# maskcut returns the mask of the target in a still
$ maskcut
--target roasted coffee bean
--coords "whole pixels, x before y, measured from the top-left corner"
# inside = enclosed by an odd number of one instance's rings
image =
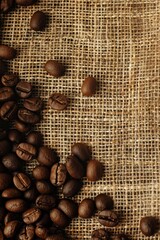
[[[87,199],[83,199],[79,206],[78,211],[78,213],[79,217],[84,218],[91,218],[94,213],[95,209],[95,203],[92,199],[86,198]]]
[[[71,179],[64,184],[62,192],[65,197],[72,197],[76,195],[80,190],[82,186],[82,181],[74,179]]]
[[[113,227],[117,225],[119,221],[117,214],[113,211],[109,210],[103,210],[105,211],[101,211],[98,215],[98,219],[99,223],[107,227]]]
[[[16,220],[20,221],[20,215],[19,214],[11,213],[10,212],[6,214],[4,219],[4,223],[5,225],[10,222]],[[0,239],[1,239],[1,238],[0,237]]]
[[[16,4],[22,6],[28,6],[33,4],[37,1],[35,0],[15,0]]]
[[[51,210],[50,213],[50,217],[52,221],[55,225],[56,226],[63,228],[67,227],[70,223],[70,221],[68,217],[60,210],[56,208],[55,208]]]
[[[0,88],[0,102],[8,101],[9,100],[13,98],[14,97],[14,93],[12,89],[9,87],[4,87]]]
[[[42,108],[43,103],[41,99],[38,97],[33,97],[31,98],[25,99],[23,103],[23,106],[27,109],[34,112],[40,111]]]
[[[1,59],[10,60],[16,57],[16,50],[13,48],[6,45],[2,45],[1,43],[0,48],[0,57]]]
[[[120,235],[113,236],[113,240],[129,240],[127,236],[123,234],[118,234]]]
[[[49,166],[51,166],[55,163],[57,162],[57,157],[54,150],[49,148],[45,146],[41,146],[43,147],[40,147],[39,152],[37,159],[38,162],[43,165],[51,167]]]
[[[1,128],[0,129],[0,140],[4,140],[7,136],[7,133],[5,129]],[[1,124],[1,123],[0,122],[0,124]]]
[[[0,225],[3,221],[6,213],[5,208],[5,207],[1,205],[0,208]]]
[[[34,240],[35,239],[34,236],[34,231],[35,233],[34,228],[34,226],[32,225],[24,225],[20,231],[18,235],[18,240]]]
[[[7,121],[10,121],[14,119],[17,113],[18,107],[16,103],[17,102],[11,101],[7,101],[9,102],[6,102],[1,106],[0,111],[0,116],[3,120]]]
[[[32,91],[32,87],[30,83],[29,82],[21,81],[16,85],[16,89],[15,87],[17,95],[21,98],[27,98],[31,95]]]
[[[11,142],[16,143],[20,143],[22,141],[23,137],[23,135],[18,131],[14,129],[11,129],[8,133],[8,138]]]
[[[49,231],[50,230],[46,227],[40,226],[36,226],[35,232],[36,236],[42,239],[46,239],[48,235]]]
[[[31,30],[32,29],[36,31],[41,31],[45,28],[46,24],[46,14],[41,11],[37,11],[32,15],[30,23]]]
[[[13,199],[6,201],[5,206],[8,211],[15,213],[20,213],[25,211],[27,206],[27,204],[25,200],[18,198],[14,199]]]
[[[13,187],[12,188],[8,188],[3,191],[1,196],[4,198],[10,198],[8,199],[15,198],[20,198],[22,196],[21,192],[17,189]]]
[[[79,159],[84,162],[88,161],[91,157],[91,152],[88,146],[86,145],[88,144],[82,143],[76,143],[72,146],[71,150],[73,155],[74,155]]]
[[[1,140],[0,143],[0,157],[3,156],[8,152],[9,152],[10,148],[11,148],[10,143],[9,141],[5,140]]]
[[[59,77],[64,75],[65,70],[63,65],[57,61],[55,60],[48,60],[45,65],[45,70],[51,75],[55,77]]]
[[[10,154],[6,154],[2,159],[2,162],[5,167],[10,171],[13,172],[18,170],[22,168],[22,162],[17,156],[15,153],[8,153]]]
[[[7,71],[7,64],[3,61],[0,59],[0,76],[4,75]]]
[[[113,209],[114,205],[113,199],[108,195],[104,194],[106,193],[102,193],[98,195],[97,195],[95,199],[96,208],[100,211],[102,211],[106,209],[108,210]]]
[[[20,109],[19,108],[18,114],[18,118],[23,122],[29,124],[35,124],[39,122],[40,122],[40,116],[37,114],[26,109],[22,109],[24,108]]]
[[[20,173],[15,174],[13,178],[13,182],[15,186],[15,187],[21,191],[25,191],[30,188],[31,184],[31,181],[29,177],[25,174],[20,172]]]
[[[29,133],[26,138],[26,142],[36,146],[41,146],[43,142],[43,137],[41,133],[36,131],[33,131]]]
[[[60,111],[64,110],[67,106],[69,101],[68,102],[68,98],[64,95],[60,93],[54,93],[49,97],[49,101],[48,102],[51,108],[55,110]]]
[[[53,165],[51,169],[50,178],[51,183],[56,186],[62,186],[65,182],[67,177],[67,173],[66,166],[63,164],[57,163]]]
[[[97,82],[95,78],[94,77],[90,77],[90,76],[86,78],[83,83],[81,89],[83,95],[86,96],[91,96],[95,94],[97,86]]]
[[[22,122],[18,120],[17,119],[14,123],[14,128],[19,131],[19,132],[24,133],[28,132],[31,128],[31,126]]]
[[[110,240],[110,236],[108,232],[104,229],[98,229],[93,231],[91,239],[94,240]]]
[[[35,147],[33,145],[26,143],[20,143],[18,146],[18,147],[16,151],[17,156],[23,160],[25,161],[29,161],[33,159],[36,155],[36,151],[37,152]]]
[[[87,165],[86,174],[88,180],[91,181],[97,181],[101,179],[103,174],[103,166],[99,161],[95,160],[90,160]]]
[[[14,4],[14,0],[1,0],[0,5],[0,12],[6,13],[6,12],[10,11]]]
[[[16,220],[15,220],[13,221],[12,221],[6,224],[4,230],[4,235],[8,238],[15,238],[17,232],[20,226],[20,222]]]
[[[50,175],[50,171],[48,167],[39,165],[34,168],[32,174],[33,172],[33,177],[37,180],[45,180],[49,179]]]
[[[9,187],[12,182],[12,176],[10,174],[4,173],[0,173],[0,191],[2,191]]]
[[[73,155],[71,155],[67,157],[66,162],[66,166],[67,170],[71,177],[75,178],[76,179],[81,179],[85,174],[85,169],[83,165],[77,157]]]
[[[36,199],[38,195],[38,190],[37,192],[36,188],[32,187],[33,188],[29,189],[28,190],[24,192],[24,198],[27,200],[34,202]]]
[[[70,199],[61,199],[58,205],[58,207],[61,211],[65,213],[66,215],[67,216],[72,219],[73,218],[77,217],[78,213],[78,204],[74,201]]]
[[[50,218],[49,213],[43,213],[43,214],[39,220],[36,224],[36,226],[50,227],[49,226],[51,225],[51,221]]]
[[[140,221],[140,229],[142,233],[146,236],[150,236],[154,235],[157,229],[156,230],[157,226],[157,222],[156,218],[151,216],[146,216],[148,217],[143,217]]]
[[[50,194],[56,191],[55,190],[55,189],[51,183],[47,181],[43,180],[39,181],[37,181],[36,184],[37,191],[41,194]]]
[[[25,211],[22,215],[23,221],[27,224],[31,224],[36,222],[40,217],[42,213],[40,209],[34,207],[32,208],[31,208]]]
[[[36,206],[41,209],[44,210],[48,211],[49,210],[50,210],[56,206],[56,202],[57,202],[56,198],[52,195],[40,195],[36,200]]]
[[[61,233],[56,233],[58,234],[51,235],[46,238],[46,240],[66,240],[65,236]]]
[[[16,86],[19,81],[19,79],[17,75],[15,74],[6,74],[2,76],[1,80],[3,85],[7,87],[12,87]]]

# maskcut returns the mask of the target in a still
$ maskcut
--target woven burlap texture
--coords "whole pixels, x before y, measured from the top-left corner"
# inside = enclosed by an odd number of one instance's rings
[[[83,189],[75,198],[78,202],[87,197],[93,198],[102,191],[108,193],[114,198],[116,211],[121,215],[119,226],[109,231],[114,232],[127,232],[134,240],[141,240],[145,239],[139,229],[139,222],[141,217],[147,215],[160,216],[160,145],[159,141],[160,131],[160,78],[159,74],[160,68],[160,0],[47,0],[39,0],[38,4],[27,7],[18,7],[13,11],[2,17],[4,23],[2,35],[2,42],[15,47],[18,51],[18,57],[10,63],[11,71],[18,73],[21,79],[29,81],[34,85],[34,90],[46,103],[43,113],[43,120],[37,127],[44,135],[45,144],[56,149],[60,155],[61,161],[65,162],[66,156],[70,153],[71,145],[76,142],[81,141],[87,142],[92,148],[93,156],[104,164],[105,168],[104,178],[96,183],[91,183],[85,180]],[[94,216],[92,219],[87,220],[75,219],[67,230],[74,240],[90,239],[91,232],[95,229],[101,227]],[[49,95],[54,91],[66,94],[70,100],[69,108],[62,112],[55,112],[48,107],[47,102]],[[31,30],[29,24],[32,14],[38,10],[43,10],[48,16],[48,25],[44,32],[35,32]],[[56,59],[66,65],[66,75],[58,79],[48,75],[44,69],[44,63],[50,59]],[[99,84],[98,90],[95,96],[87,98],[82,96],[80,88],[84,78],[89,75],[95,76]],[[28,170],[32,171],[35,161],[28,166]],[[158,234],[151,239],[160,239]]]

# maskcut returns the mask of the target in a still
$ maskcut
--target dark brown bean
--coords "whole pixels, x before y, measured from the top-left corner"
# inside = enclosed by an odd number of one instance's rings
[[[22,133],[24,133],[28,132],[31,128],[31,126],[22,122],[18,120],[17,119],[14,123],[14,125],[13,125],[15,129]]]
[[[19,79],[17,75],[15,74],[7,74],[3,75],[1,80],[3,85],[7,87],[12,87],[16,86],[17,82],[18,84]]]
[[[10,154],[6,154],[2,159],[2,162],[5,167],[10,171],[12,172],[17,171],[21,169],[23,165],[22,162],[15,153],[8,153]]]
[[[108,232],[104,229],[98,229],[93,231],[91,239],[94,240],[110,240],[110,236]]]
[[[102,211],[106,209],[108,210],[113,209],[114,205],[113,199],[108,195],[104,193],[100,193],[102,194],[97,195],[95,199],[96,208],[100,211]]]
[[[16,50],[12,47],[6,46],[8,45],[2,45],[1,43],[0,48],[0,57],[1,59],[10,60],[16,57]]]
[[[45,180],[49,179],[50,175],[50,171],[48,167],[39,165],[34,168],[32,174],[33,172],[33,177],[37,180]]]
[[[66,162],[66,166],[67,170],[71,177],[75,178],[76,179],[81,179],[85,174],[85,169],[83,165],[77,157],[73,155],[71,155],[67,157]]]
[[[6,173],[0,173],[0,191],[2,191],[9,187],[12,182],[12,176]]]
[[[31,181],[29,177],[25,174],[20,172],[20,173],[15,174],[13,178],[13,182],[15,186],[15,187],[21,191],[25,191],[30,188],[31,184]]]
[[[23,106],[27,109],[34,112],[40,111],[42,108],[43,103],[41,99],[38,97],[33,97],[31,98],[25,99],[23,103]]]
[[[4,223],[5,225],[10,222],[16,220],[20,221],[20,215],[18,214],[9,212],[9,213],[6,214],[4,219]]]
[[[4,87],[0,88],[0,102],[8,101],[9,100],[13,98],[14,97],[14,93],[12,89],[9,87]]]
[[[14,119],[17,113],[18,107],[16,103],[17,102],[11,101],[7,101],[9,102],[6,102],[1,106],[0,111],[0,116],[3,120],[7,121],[10,121]]]
[[[90,77],[90,76],[86,78],[83,83],[81,89],[83,95],[86,96],[91,96],[95,94],[97,86],[97,82],[95,78],[94,77]]]
[[[20,143],[22,141],[23,137],[23,135],[18,131],[14,129],[10,129],[12,130],[9,130],[8,134],[8,138],[11,142],[16,143]]]
[[[97,181],[101,179],[103,174],[103,166],[99,161],[95,160],[90,160],[87,165],[86,174],[88,180],[91,181]]]
[[[63,187],[62,193],[63,193],[65,197],[72,197],[76,195],[80,190],[82,186],[82,181],[74,179],[71,179],[65,183]]]
[[[14,0],[1,0],[0,5],[0,12],[7,13],[9,11],[10,11],[14,4]]]
[[[156,218],[152,216],[145,216],[147,217],[143,217],[140,221],[140,229],[142,233],[146,236],[150,236],[154,235],[157,229],[158,223]]]
[[[116,226],[119,222],[119,220],[117,214],[113,211],[109,210],[105,210],[101,212],[98,214],[98,219],[99,223],[107,227],[112,227]]]
[[[49,213],[43,213],[43,214],[39,220],[36,224],[38,226],[49,227],[51,225],[51,221],[50,218]]]
[[[45,65],[45,70],[51,75],[55,77],[59,77],[64,75],[65,70],[63,65],[57,61],[55,60],[48,60]]]
[[[16,220],[12,221],[6,224],[4,230],[4,235],[8,238],[13,238],[14,239],[18,230],[20,226],[20,222]]]
[[[46,240],[66,240],[66,237],[61,233],[56,233],[58,234],[51,235],[46,238]]]
[[[4,75],[7,71],[7,64],[3,61],[0,59],[0,76]]]
[[[36,199],[38,195],[38,190],[37,192],[36,188],[32,187],[33,188],[29,189],[28,190],[24,192],[24,198],[27,200],[34,202]]]
[[[29,161],[33,159],[36,155],[37,150],[36,149],[33,145],[26,143],[20,143],[17,148],[16,153],[18,157],[25,161]]]
[[[54,93],[49,97],[49,101],[48,102],[51,108],[55,110],[60,111],[64,110],[67,106],[69,101],[68,102],[68,98],[64,95],[60,93]]]
[[[43,136],[40,132],[34,131],[33,131],[29,133],[26,138],[26,142],[36,146],[41,146],[43,142]]]
[[[79,206],[78,211],[78,213],[79,217],[84,218],[91,218],[94,213],[95,209],[95,203],[92,199],[86,198],[87,199],[83,199]]]
[[[52,195],[40,195],[36,200],[36,206],[41,209],[44,210],[48,211],[49,210],[50,210],[55,207],[57,201],[55,197]]]
[[[59,227],[64,228],[68,226],[70,222],[69,218],[60,210],[56,208],[55,208],[51,210],[50,213],[50,217],[52,221],[55,225]]]
[[[88,144],[82,143],[76,143],[72,146],[71,151],[73,155],[74,155],[79,159],[84,162],[88,161],[91,157],[91,152],[88,146],[86,145]]]
[[[67,170],[65,165],[63,164],[57,163],[53,165],[51,169],[50,178],[51,183],[56,186],[61,186],[65,183],[67,176]]]
[[[27,205],[26,201],[22,199],[16,198],[17,199],[13,199],[6,201],[5,206],[8,211],[16,213],[24,212],[26,209]]]
[[[46,14],[41,11],[37,11],[32,15],[30,23],[31,30],[32,29],[36,31],[41,31],[45,28],[46,24]]]
[[[37,191],[41,194],[50,194],[56,191],[55,190],[55,189],[51,183],[47,181],[43,180],[39,181],[37,181],[36,184]]]
[[[35,239],[34,236],[34,231],[35,233],[34,228],[34,226],[32,225],[24,225],[21,230],[18,236],[18,240],[34,240]]]
[[[37,159],[37,161],[41,164],[49,167],[53,165],[53,164],[57,162],[57,157],[54,150],[49,148],[45,146],[41,146],[43,147],[40,147],[39,152]]]
[[[48,235],[49,231],[50,230],[46,227],[42,226],[36,226],[35,232],[36,236],[42,239],[46,239]]]
[[[35,124],[39,122],[40,122],[40,116],[37,114],[26,109],[22,109],[24,108],[18,110],[18,118],[23,122],[29,124]]]
[[[0,143],[0,157],[5,155],[10,149],[11,147],[9,141],[5,140],[1,140]]]
[[[37,1],[35,0],[15,0],[16,4],[22,6],[28,6],[33,4]]]
[[[123,234],[118,234],[120,235],[113,236],[113,240],[129,240],[127,236]]]
[[[12,188],[8,188],[3,191],[2,193],[2,197],[5,198],[10,198],[8,199],[15,198],[20,198],[22,196],[21,192],[17,189],[13,187]]]
[[[32,208],[31,208],[25,211],[22,215],[23,221],[27,224],[31,224],[36,222],[40,217],[42,213],[40,209],[34,207]]]
[[[30,83],[29,82],[21,81],[16,85],[16,92],[20,98],[27,98],[31,95],[32,91],[32,87]]]
[[[77,217],[78,213],[78,204],[74,201],[70,199],[61,199],[58,205],[58,207],[61,211],[65,213],[66,215],[67,216],[72,219],[73,218]]]

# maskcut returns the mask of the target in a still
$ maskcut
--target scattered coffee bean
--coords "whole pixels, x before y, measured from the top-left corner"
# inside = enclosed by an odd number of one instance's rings
[[[88,148],[87,144],[83,143],[76,143],[72,146],[71,150],[73,155],[74,155],[79,159],[84,162],[88,161],[91,157],[91,153],[89,147]]]
[[[29,124],[35,124],[39,122],[40,120],[40,116],[37,114],[26,109],[22,108],[23,109],[19,109],[18,114],[18,118],[23,122]]]
[[[36,151],[37,152],[35,147],[32,145],[28,143],[20,143],[18,146],[17,151],[16,149],[16,153],[18,157],[25,161],[29,161],[33,159],[36,155]]]
[[[74,179],[71,179],[65,183],[63,187],[62,192],[65,197],[72,197],[76,195],[80,190],[82,186],[82,181]]]
[[[16,89],[15,87],[17,95],[21,98],[27,98],[31,95],[32,91],[32,87],[30,83],[29,82],[21,81],[16,85]]]
[[[99,223],[107,227],[112,227],[116,226],[119,222],[119,220],[117,214],[113,211],[109,210],[105,210],[101,212],[98,214],[98,219]]]
[[[17,130],[22,133],[24,133],[28,132],[31,128],[31,126],[22,122],[18,120],[17,120],[15,121],[14,122],[13,127]]]
[[[39,181],[37,181],[36,184],[37,191],[41,194],[50,194],[56,191],[55,190],[55,189],[51,183],[47,181],[43,180]]]
[[[56,186],[62,186],[65,182],[67,177],[67,173],[66,166],[63,164],[57,163],[53,165],[51,169],[50,178],[51,183]]]
[[[38,190],[37,192],[36,188],[32,187],[32,188],[27,190],[27,191],[24,192],[24,197],[25,199],[30,201],[35,202],[36,199],[38,195]]]
[[[22,168],[23,165],[22,162],[15,153],[10,153],[6,154],[2,159],[2,162],[5,167],[10,171],[13,172],[18,170]]]
[[[95,160],[90,160],[87,165],[86,174],[88,180],[91,181],[97,181],[101,179],[103,174],[103,166],[99,161]]]
[[[104,229],[98,229],[93,231],[91,239],[94,240],[110,240],[110,236],[108,232]]]
[[[18,240],[34,240],[35,238],[34,239],[34,234],[35,230],[34,232],[34,226],[32,225],[24,225],[20,231],[19,235],[18,236]]]
[[[79,217],[84,218],[91,218],[94,213],[95,209],[95,203],[92,199],[86,198],[87,199],[83,199],[79,206],[78,211],[78,213]]]
[[[0,60],[0,76],[4,75],[7,71],[7,65],[4,61]]]
[[[51,225],[51,221],[50,218],[49,213],[43,213],[43,214],[39,220],[36,224],[38,226],[40,226],[47,227]]]
[[[18,230],[20,226],[20,222],[16,220],[15,220],[13,221],[12,221],[6,224],[5,228],[4,229],[4,235],[8,238],[10,238],[14,239],[14,237],[15,237]]]
[[[1,196],[4,198],[12,199],[13,198],[20,198],[22,196],[21,192],[17,189],[13,187],[12,188],[8,188],[3,191]]]
[[[18,107],[16,103],[17,102],[11,101],[7,101],[9,102],[6,102],[1,106],[0,111],[0,116],[3,120],[7,121],[10,121],[14,119],[17,113]]]
[[[5,216],[4,221],[4,223],[5,225],[10,222],[16,220],[20,221],[20,215],[15,213],[8,212]]]
[[[9,187],[12,182],[12,176],[10,174],[4,173],[0,173],[0,191],[2,191]]]
[[[11,142],[16,143],[20,143],[22,141],[23,137],[23,135],[18,131],[14,129],[11,129],[8,133],[8,138]]]
[[[95,78],[93,77],[87,77],[84,81],[81,88],[82,94],[85,96],[91,96],[95,94],[97,86],[97,82]]]
[[[36,222],[40,217],[42,213],[40,209],[34,207],[32,208],[31,208],[25,211],[22,215],[23,221],[27,224],[31,224]]]
[[[29,133],[26,138],[26,142],[33,145],[37,146],[41,146],[43,142],[43,137],[41,133],[36,131],[33,131]]]
[[[25,200],[17,198],[18,199],[13,199],[6,201],[5,206],[8,211],[15,213],[20,213],[25,211],[27,207],[27,204]]]
[[[52,195],[40,195],[36,200],[36,206],[41,209],[46,211],[50,210],[56,206],[56,202],[57,202],[56,198]]]
[[[70,199],[61,199],[58,205],[58,207],[61,211],[65,213],[66,215],[67,216],[72,219],[73,218],[77,217],[78,213],[78,206],[76,202]]]
[[[37,1],[35,0],[15,0],[16,4],[22,6],[28,6],[33,4]]]
[[[33,177],[37,180],[45,180],[49,179],[50,175],[50,171],[48,167],[39,165],[34,168],[32,174],[33,172]]]
[[[1,0],[0,5],[0,12],[6,13],[11,10],[14,4],[14,0]]]
[[[48,60],[45,65],[45,70],[51,75],[55,77],[59,77],[64,75],[65,70],[63,65],[57,61],[55,60]]]
[[[157,226],[157,222],[156,218],[151,216],[146,216],[148,217],[143,217],[140,222],[140,229],[145,236],[150,236],[154,235],[157,229],[156,230]]]
[[[75,178],[76,179],[81,179],[85,174],[85,169],[83,165],[77,157],[73,155],[69,155],[71,156],[68,156],[66,162],[66,166],[67,170],[71,177]]]
[[[9,153],[9,151],[11,147],[9,141],[5,140],[1,140],[0,143],[0,157],[4,156],[8,151]]]
[[[108,195],[104,194],[106,193],[102,193],[98,195],[95,199],[96,208],[100,211],[102,211],[106,209],[108,210],[113,209],[114,205],[113,199]]]
[[[7,87],[12,87],[16,86],[16,85],[19,81],[19,79],[17,75],[15,74],[7,74],[3,75],[1,80],[3,85]]]
[[[50,230],[46,227],[42,226],[36,226],[35,231],[36,236],[42,239],[46,239],[48,235],[49,231]]]
[[[43,103],[41,99],[38,97],[34,97],[26,99],[25,99],[23,103],[23,106],[27,109],[31,111],[36,112],[40,111],[42,108]]]
[[[51,108],[58,111],[62,111],[62,110],[66,109],[67,106],[69,101],[68,102],[68,98],[64,95],[60,93],[54,93],[49,97],[49,101],[48,102]]]
[[[41,11],[37,11],[32,15],[30,23],[31,30],[32,29],[36,31],[41,31],[45,28],[46,24],[46,14]]]
[[[67,227],[69,225],[70,221],[69,218],[59,209],[55,208],[53,209],[52,209],[50,213],[50,217],[52,221],[55,225],[56,226],[63,228]]]
[[[13,48],[6,45],[2,45],[1,43],[0,48],[0,57],[1,59],[10,60],[16,57],[16,50]]]
[[[118,234],[120,235],[113,236],[113,240],[129,240],[127,236],[123,234]]]
[[[20,173],[15,174],[13,178],[13,182],[15,186],[15,187],[21,191],[25,191],[30,188],[31,184],[31,181],[29,177],[25,174],[20,172]]]
[[[12,89],[9,87],[4,87],[0,88],[0,102],[8,101],[14,97],[14,93]]]
[[[48,166],[48,167],[53,165],[53,164],[57,162],[57,158],[54,150],[49,148],[45,146],[41,146],[43,147],[40,147],[39,152],[37,159],[38,162],[43,165]]]

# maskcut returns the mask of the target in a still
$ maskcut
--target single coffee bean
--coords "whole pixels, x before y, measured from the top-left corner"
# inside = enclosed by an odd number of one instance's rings
[[[7,133],[5,129],[1,128],[0,129],[0,140],[4,140],[7,136]],[[0,124],[1,124],[1,123],[0,122]]]
[[[8,153],[10,154],[6,154],[2,159],[2,162],[5,167],[10,171],[13,172],[18,170],[21,169],[23,164],[22,163],[22,162],[15,153]]]
[[[86,198],[87,199],[83,199],[79,206],[78,211],[78,213],[79,217],[84,218],[91,218],[94,213],[95,209],[95,203],[92,199]]]
[[[8,211],[15,213],[20,213],[25,211],[27,207],[27,203],[26,201],[22,199],[16,198],[17,199],[13,199],[6,201],[5,206]]]
[[[67,177],[67,173],[66,166],[63,164],[57,163],[53,165],[51,169],[50,180],[53,185],[58,186],[62,186],[65,182]]]
[[[40,132],[34,131],[33,131],[29,133],[26,138],[26,142],[36,146],[41,146],[43,142],[43,136]]]
[[[49,226],[51,225],[51,221],[50,218],[49,213],[44,213],[36,224],[36,226],[50,227]]]
[[[21,191],[25,191],[30,188],[31,184],[31,181],[29,177],[25,174],[20,172],[20,173],[15,174],[13,178],[13,182],[15,186],[15,187]]]
[[[3,87],[1,88],[0,89],[0,102],[7,101],[13,98],[14,97],[14,93],[12,89],[9,87]]]
[[[17,102],[11,101],[7,101],[9,102],[6,102],[1,106],[0,111],[0,116],[3,120],[7,121],[10,121],[14,119],[17,113],[18,107],[16,103]]]
[[[113,209],[114,205],[113,199],[108,195],[104,194],[106,193],[102,193],[98,195],[97,195],[95,199],[96,208],[100,211],[102,211],[106,209],[108,210]]]
[[[46,238],[46,240],[66,240],[65,236],[61,233],[56,233],[58,234],[51,235]]]
[[[91,157],[91,152],[88,146],[86,145],[88,144],[82,143],[76,143],[72,146],[71,151],[73,155],[74,155],[79,159],[84,162],[88,161]]]
[[[12,176],[10,174],[4,173],[0,173],[0,191],[2,191],[9,187],[11,185],[12,181]]]
[[[113,227],[117,225],[119,221],[117,214],[113,211],[109,210],[103,210],[105,211],[101,211],[98,215],[98,219],[99,223],[107,227]]]
[[[7,87],[12,87],[16,86],[19,81],[19,79],[17,75],[15,74],[6,74],[4,75],[3,75],[1,80],[3,85]]]
[[[76,195],[80,190],[82,186],[82,181],[74,179],[71,179],[64,184],[62,192],[65,197],[72,197]]]
[[[4,156],[8,151],[9,153],[9,151],[11,147],[9,141],[5,140],[1,140],[0,143],[0,157]]]
[[[45,28],[46,24],[46,14],[41,11],[37,11],[32,15],[30,23],[31,30],[32,29],[36,31],[41,31]]]
[[[91,96],[95,94],[97,86],[97,82],[95,78],[94,77],[90,77],[90,76],[86,78],[83,83],[81,89],[83,95],[86,96]]]
[[[20,143],[18,146],[17,151],[16,149],[16,153],[18,157],[25,161],[29,161],[33,159],[36,155],[37,150],[36,149],[33,145],[26,143]]]
[[[91,181],[97,181],[101,179],[103,174],[103,166],[99,161],[95,160],[90,160],[87,165],[86,174],[88,180]]]
[[[37,191],[41,194],[50,194],[56,191],[55,190],[55,189],[51,183],[44,180],[40,180],[42,181],[37,181],[36,184]]]
[[[73,155],[71,155],[67,157],[66,162],[66,166],[67,170],[71,177],[75,178],[76,179],[81,179],[85,174],[85,169],[83,165],[77,157]]]
[[[36,200],[36,206],[41,209],[46,211],[50,210],[56,206],[56,202],[57,202],[56,198],[52,195],[40,195]]]
[[[24,198],[27,200],[34,202],[38,196],[38,190],[37,192],[36,188],[32,187],[32,188],[27,190],[27,191],[24,192]]]
[[[157,222],[156,218],[151,216],[146,216],[148,217],[143,217],[140,222],[140,229],[142,233],[146,236],[151,236],[155,234],[157,226]]]
[[[7,13],[9,11],[10,11],[14,4],[14,0],[1,0],[0,5],[0,12]]]
[[[12,130],[9,130],[8,134],[8,138],[11,142],[16,143],[20,143],[22,141],[23,137],[23,135],[18,131],[14,129],[10,129]]]
[[[15,237],[18,230],[20,226],[20,222],[16,220],[15,220],[13,221],[12,221],[6,224],[4,230],[4,235],[8,238],[12,238],[13,239]]]
[[[29,82],[21,81],[16,85],[16,89],[15,87],[17,95],[21,98],[27,98],[31,95],[32,91],[32,87],[30,83]]]
[[[32,225],[24,225],[20,231],[18,236],[18,240],[34,240],[35,239],[34,236],[34,231],[35,233],[34,228],[34,226]]]
[[[73,218],[77,217],[78,213],[78,204],[74,201],[70,199],[61,199],[58,205],[58,207],[61,211],[65,213],[66,215],[67,216],[72,219]]]
[[[45,180],[49,179],[50,175],[50,171],[48,167],[39,165],[34,168],[32,174],[33,172],[33,177],[37,180]]]
[[[6,45],[2,45],[1,43],[0,48],[0,57],[1,59],[10,60],[16,57],[16,50],[13,48]]]
[[[22,122],[18,120],[17,119],[14,123],[14,125],[13,125],[15,129],[22,133],[24,133],[28,132],[31,128],[31,126]]]
[[[18,118],[23,122],[29,124],[35,124],[39,122],[40,122],[40,116],[37,114],[26,109],[19,109],[18,114]]]
[[[3,191],[1,196],[4,198],[9,198],[7,199],[16,198],[20,198],[22,196],[21,192],[17,189],[13,187],[12,188],[8,188]]]
[[[7,71],[7,64],[3,61],[0,59],[0,76],[4,75]]]
[[[40,217],[42,213],[40,209],[34,207],[32,208],[31,208],[25,211],[22,215],[23,221],[27,224],[31,224],[36,222]]]
[[[48,104],[49,104],[51,108],[55,110],[60,111],[64,110],[67,106],[69,101],[68,102],[68,98],[64,95],[60,93],[53,93],[49,98]]]
[[[45,146],[41,146],[43,147],[40,147],[39,152],[37,159],[37,161],[41,164],[49,167],[53,165],[53,164],[57,162],[57,158],[54,150],[49,148]]]
[[[5,207],[1,205],[0,208],[0,225],[3,221],[6,213],[5,208]]]
[[[123,234],[120,234],[115,236],[114,235],[113,240],[129,240],[127,236]]]
[[[25,99],[23,103],[23,106],[27,109],[34,112],[40,111],[42,108],[43,103],[41,99],[38,97],[33,97],[31,98]]]
[[[67,227],[70,223],[70,221],[68,217],[60,210],[56,208],[55,208],[51,210],[50,213],[50,217],[53,223],[57,226],[63,228]]]
[[[28,6],[33,4],[37,1],[35,0],[15,0],[16,4],[22,6]]]
[[[4,223],[5,225],[10,222],[16,220],[20,221],[20,215],[19,214],[11,213],[10,212],[6,214],[4,219]],[[1,239],[1,238],[0,237],[0,239]]]
[[[55,77],[59,77],[64,75],[65,70],[63,65],[57,61],[55,60],[48,60],[45,65],[45,70],[51,75]]]
[[[110,240],[110,236],[108,232],[104,229],[98,229],[93,231],[91,239],[94,240]]]
[[[46,227],[42,226],[36,226],[35,232],[36,236],[42,239],[46,239],[48,235],[49,231],[50,230]]]

